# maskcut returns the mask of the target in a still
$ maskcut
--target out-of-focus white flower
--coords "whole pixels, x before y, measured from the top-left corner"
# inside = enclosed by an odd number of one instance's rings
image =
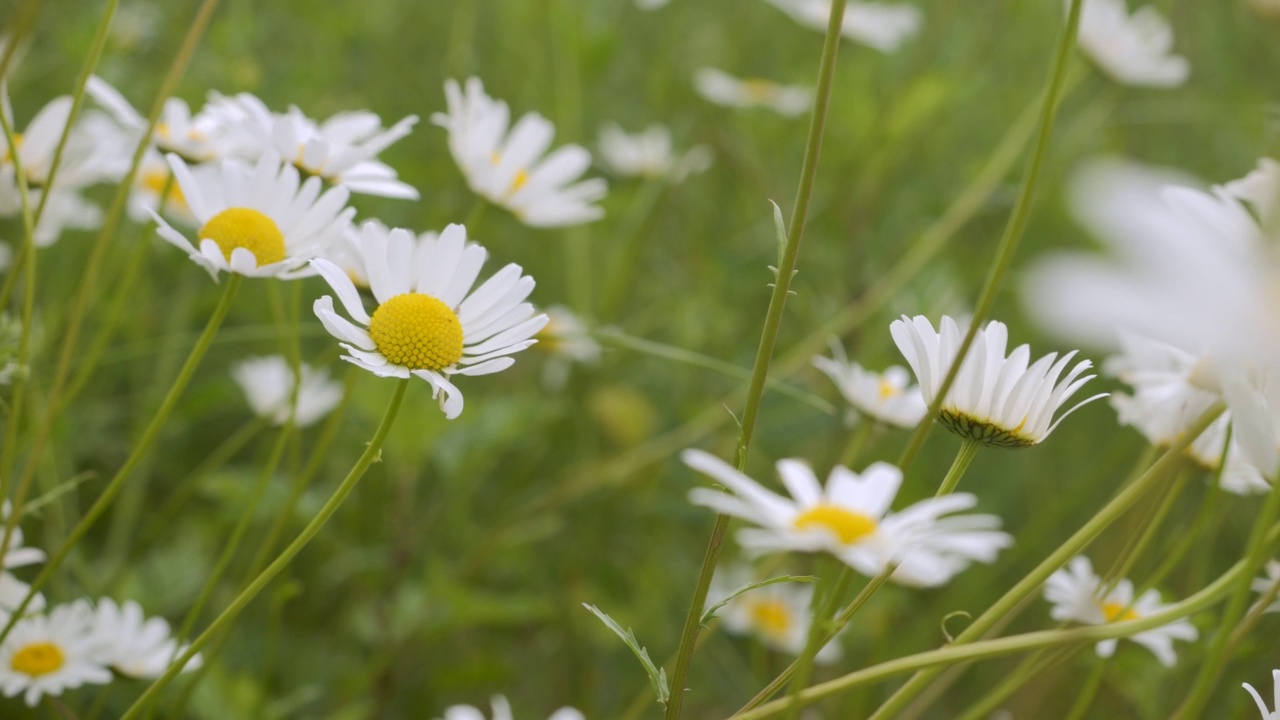
[[[446,708],[442,720],[487,720],[484,712],[477,707],[466,705],[457,705]],[[502,695],[495,695],[490,700],[492,708],[491,720],[514,720],[514,716],[508,701]],[[547,720],[585,720],[585,716],[574,708],[568,707],[563,707],[552,713]]]
[[[187,646],[179,647],[172,637],[169,624],[162,618],[146,618],[139,604],[131,600],[120,604],[109,598],[98,599],[93,622],[95,657],[98,663],[108,666],[123,675],[135,678],[157,678],[166,671],[175,657],[186,651]],[[198,653],[183,668],[184,672],[196,669],[202,664]]]
[[[1280,670],[1272,670],[1273,684],[1273,704],[1276,710],[1269,710],[1259,693],[1248,683],[1242,683],[1242,685],[1253,698],[1261,714],[1261,720],[1280,720]]]
[[[1172,54],[1173,33],[1168,23],[1152,5],[1144,6],[1129,16],[1123,0],[1085,0],[1078,29],[1078,44],[1099,67],[1118,82],[1128,85],[1168,87],[1183,84],[1189,73],[1189,64],[1185,58]],[[1072,0],[1064,0],[1069,8]]]
[[[1264,575],[1251,581],[1251,589],[1261,595],[1269,592],[1280,580],[1280,561],[1270,560],[1264,565]],[[1278,597],[1265,609],[1265,613],[1280,612],[1280,597]]]
[[[34,707],[44,695],[56,696],[86,683],[102,684],[111,681],[111,673],[97,656],[98,644],[94,629],[94,611],[85,599],[54,607],[47,615],[30,615],[18,620],[0,647],[0,690],[7,698],[22,694],[27,705]]]
[[[739,79],[715,68],[705,67],[697,70],[694,76],[694,88],[707,100],[720,105],[740,108],[765,107],[787,116],[796,116],[808,112],[813,101],[813,91],[805,87],[781,84],[761,78]]]
[[[556,227],[583,224],[603,217],[604,210],[595,204],[606,196],[607,184],[600,178],[578,180],[591,164],[590,152],[576,144],[565,145],[546,155],[555,132],[553,124],[538,113],[526,113],[508,130],[510,112],[506,102],[488,97],[479,78],[470,77],[462,87],[454,79],[445,82],[447,113],[433,113],[432,122],[446,129],[451,153],[474,192],[513,213],[522,222],[533,227]]]
[[[295,383],[294,373],[287,360],[278,354],[270,356],[250,358],[236,363],[231,369],[232,376],[241,387],[254,413],[269,420],[276,425],[283,425],[290,417],[290,402]],[[297,401],[294,422],[297,427],[308,427],[328,414],[341,401],[343,390],[342,384],[331,380],[327,370],[314,368],[304,362],[300,367],[301,380],[297,392]]]
[[[226,117],[205,109],[193,115],[186,101],[172,97],[166,99],[152,135],[151,142],[160,153],[175,153],[191,164],[239,155],[239,137],[244,129],[227,122]],[[140,137],[148,125],[147,121],[120,92],[100,77],[92,76],[85,87],[89,95],[113,115],[120,124]]]
[[[648,11],[649,10],[655,10],[664,7],[669,4],[671,0],[635,0],[635,5],[640,9]]]
[[[1055,414],[1093,375],[1081,376],[1092,366],[1088,360],[1078,362],[1063,378],[1063,372],[1077,352],[1072,351],[1060,357],[1053,352],[1030,364],[1029,345],[1020,345],[1006,357],[1008,333],[1004,323],[992,321],[979,331],[939,410],[939,420],[958,435],[991,446],[1018,448],[1041,443],[1064,418],[1080,407],[1106,395],[1101,394],[1085,399],[1054,419]],[[952,318],[944,315],[936,332],[927,317],[904,317],[891,323],[891,335],[917,377],[925,402],[932,403],[959,351],[964,335]]]
[[[127,207],[130,218],[139,222],[149,221],[153,212],[161,212],[161,194],[165,194],[163,214],[190,227],[198,222],[187,203],[180,186],[163,156],[153,149],[148,149],[139,167]],[[213,164],[203,164],[189,168],[201,186],[216,182],[217,167]]]
[[[548,323],[537,335],[538,343],[537,347],[549,356],[543,368],[542,382],[547,388],[556,391],[563,390],[568,382],[572,363],[591,365],[598,363],[601,355],[601,346],[592,336],[587,323],[566,307],[557,305],[547,308]]]
[[[1273,234],[1280,219],[1276,214],[1280,207],[1280,163],[1270,158],[1262,158],[1255,169],[1242,178],[1226,183],[1223,187],[1224,191],[1237,199],[1250,205],[1266,230]]]
[[[815,356],[812,361],[814,366],[829,377],[849,404],[860,413],[876,421],[903,428],[911,428],[918,424],[928,409],[918,386],[910,385],[910,376],[906,369],[898,366],[890,366],[882,374],[866,370],[856,363],[849,361],[842,345],[834,337],[831,342],[833,357]]]
[[[907,40],[917,35],[923,22],[923,13],[914,6],[903,4],[852,1],[847,3],[841,29],[842,36],[887,53],[894,52]],[[828,24],[832,5],[831,0],[766,0],[771,4],[785,12],[801,24],[820,31],[825,31]]]
[[[628,134],[614,122],[601,128],[599,144],[601,156],[608,168],[619,175],[629,177],[666,178],[677,184],[690,175],[705,172],[713,162],[713,156],[709,148],[698,144],[679,157],[673,153],[671,133],[662,125],[652,125],[638,134]]]
[[[738,531],[737,540],[748,551],[756,554],[783,551],[828,552],[866,576],[875,576],[894,563],[898,565],[891,579],[912,586],[941,586],[973,562],[992,562],[1000,550],[1012,544],[1011,536],[997,530],[1000,519],[992,515],[946,515],[971,508],[978,502],[972,494],[960,493],[923,500],[899,512],[888,513],[903,478],[900,469],[886,463],[873,463],[861,475],[841,466],[834,467],[824,489],[805,462],[793,459],[778,461],[777,469],[792,498],[779,496],[712,455],[698,450],[686,450],[681,457],[687,465],[731,489],[732,494],[706,488],[695,488],[689,495],[691,501],[757,525]]]
[[[15,526],[10,537],[8,549],[0,562],[0,620],[6,621],[13,611],[20,605],[30,590],[30,586],[12,575],[10,569],[27,566],[44,561],[46,557],[44,552],[37,548],[23,546],[24,536],[20,527]],[[37,594],[28,605],[28,612],[39,612],[44,609],[45,601],[42,595]],[[11,512],[10,502],[5,499],[0,515],[0,537]]]
[[[1120,580],[1105,596],[1100,596],[1104,587],[1102,580],[1093,572],[1089,558],[1077,555],[1068,565],[1052,574],[1045,583],[1045,599],[1052,603],[1051,618],[1060,621],[1073,621],[1091,625],[1098,625],[1136,620],[1156,613],[1167,607],[1161,601],[1159,592],[1153,589],[1147,591],[1135,600],[1133,584],[1127,579]],[[1187,618],[1183,618],[1165,625],[1129,636],[1130,639],[1148,648],[1164,666],[1171,667],[1176,663],[1176,655],[1173,649],[1174,640],[1195,641],[1199,633]],[[1116,648],[1119,639],[1113,638],[1098,642],[1097,651],[1100,657],[1111,657]]]
[[[731,598],[717,613],[727,631],[734,634],[757,637],[764,645],[778,651],[798,656],[805,647],[812,620],[810,609],[814,588],[810,583],[775,583],[746,591]],[[718,604],[740,588],[749,584],[754,580],[747,566],[735,565],[717,572],[713,579],[707,598],[707,606]],[[841,647],[836,641],[824,646],[814,658],[817,663],[825,664],[837,661],[842,655]]]

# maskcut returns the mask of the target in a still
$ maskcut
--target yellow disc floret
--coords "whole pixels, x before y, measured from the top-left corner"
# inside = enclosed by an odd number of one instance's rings
[[[47,642],[37,642],[25,646],[20,649],[11,657],[11,670],[31,676],[42,676],[59,670],[65,664],[65,656],[57,645]]]
[[[796,530],[802,530],[813,527],[820,527],[827,530],[837,537],[842,544],[852,544],[875,532],[879,524],[875,519],[847,509],[827,504],[818,504],[797,516],[792,523]]]
[[[284,236],[274,221],[264,213],[250,208],[232,207],[217,213],[199,229],[198,236],[201,240],[208,239],[216,242],[226,259],[230,261],[232,253],[236,248],[245,248],[254,254],[258,267],[285,260],[285,247]]]
[[[751,619],[762,634],[774,637],[784,637],[790,628],[792,621],[790,610],[785,603],[780,600],[771,598],[751,601],[748,606],[748,613]]]
[[[441,370],[454,364],[463,356],[463,333],[460,321],[455,313],[439,299],[420,293],[405,293],[391,298],[380,305],[371,317],[369,333],[379,352],[393,364],[413,369]]]
[[[1110,602],[1102,604],[1101,608],[1106,622],[1119,622],[1130,621],[1139,619],[1139,615],[1132,609],[1121,603]]]

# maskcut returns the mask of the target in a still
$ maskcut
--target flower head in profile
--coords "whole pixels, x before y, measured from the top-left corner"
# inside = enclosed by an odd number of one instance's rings
[[[1077,556],[1064,568],[1057,570],[1045,583],[1045,599],[1052,603],[1051,618],[1060,621],[1072,621],[1090,625],[1098,625],[1136,620],[1157,613],[1166,607],[1161,601],[1159,592],[1151,588],[1135,599],[1133,584],[1127,579],[1122,579],[1104,595],[1104,583],[1093,571],[1090,561],[1086,556]],[[1173,640],[1194,641],[1199,635],[1190,621],[1183,618],[1162,626],[1133,635],[1128,638],[1149,649],[1164,666],[1171,667],[1176,663]],[[1115,651],[1119,639],[1113,638],[1098,642],[1097,651],[1100,657],[1110,657]]]
[[[1129,15],[1124,0],[1085,0],[1081,13],[1077,43],[1100,68],[1118,82],[1128,85],[1166,87],[1181,85],[1189,75],[1189,63],[1184,57],[1172,54],[1173,36],[1171,26],[1153,5],[1145,6]]]
[[[923,13],[916,7],[905,4],[854,1],[847,3],[842,23],[841,34],[845,37],[885,53],[894,52],[906,41],[918,34],[923,21]],[[831,12],[831,0],[766,0],[771,4],[785,12],[799,23],[816,30],[825,31]]]
[[[814,588],[810,583],[779,582],[752,589],[733,596],[717,613],[727,631],[733,634],[757,637],[764,645],[780,652],[799,655],[804,649],[812,620],[810,609]],[[752,576],[747,566],[732,566],[720,571],[714,576],[707,600],[708,606],[717,604],[752,582]],[[833,642],[825,645],[813,659],[824,664],[838,661],[842,654],[840,644]]]
[[[315,259],[312,264],[329,284],[354,323],[336,313],[331,296],[320,297],[313,306],[321,322],[349,353],[342,358],[381,377],[420,377],[429,383],[448,419],[456,418],[464,408],[462,395],[449,379],[454,375],[483,375],[499,372],[514,364],[513,354],[531,346],[548,319],[525,301],[536,284],[518,265],[508,264],[477,288],[473,288],[488,253],[478,244],[467,242],[465,227],[450,224],[433,243],[422,242],[408,231],[367,224],[362,227],[360,252],[378,308],[371,314],[366,311],[355,284],[344,270],[329,260]]]
[[[313,274],[306,263],[338,241],[356,211],[346,206],[349,193],[344,187],[333,187],[321,194],[321,179],[312,177],[300,183],[299,171],[267,152],[251,167],[229,160],[222,161],[219,174],[202,183],[176,154],[168,156],[170,167],[191,212],[200,224],[194,243],[152,211],[160,236],[185,252],[217,281],[219,271],[255,277],[297,278]]]
[[[785,116],[797,116],[808,111],[813,101],[813,91],[806,87],[786,85],[762,78],[740,79],[714,68],[702,67],[694,73],[694,86],[698,93],[707,100],[718,105],[739,108],[765,107]]]
[[[703,145],[695,146],[682,155],[677,156],[673,151],[673,143],[670,131],[662,125],[651,125],[640,133],[630,134],[613,122],[601,128],[599,143],[600,154],[606,166],[616,174],[626,177],[665,178],[677,184],[690,175],[705,172],[714,160],[710,149]]]
[[[591,164],[590,152],[577,144],[564,145],[547,155],[555,130],[551,122],[537,113],[526,113],[508,131],[510,111],[506,102],[488,97],[479,78],[471,77],[461,87],[454,79],[445,82],[447,112],[434,114],[431,121],[447,130],[449,148],[473,192],[510,211],[524,224],[535,227],[557,227],[581,224],[603,218],[604,212],[596,203],[605,197],[607,189],[605,180],[597,178],[578,180]]]
[[[1077,363],[1064,377],[1063,373],[1076,353],[1072,351],[1062,356],[1052,353],[1030,364],[1030,347],[1022,344],[1006,357],[1007,329],[1003,323],[992,321],[976,333],[972,346],[940,408],[939,420],[958,435],[991,446],[1018,448],[1041,443],[1066,416],[1083,405],[1106,395],[1096,395],[1078,403],[1055,419],[1054,415],[1093,375],[1081,376],[1092,366],[1088,360]],[[959,351],[964,334],[952,318],[944,316],[937,332],[926,317],[904,317],[891,323],[891,335],[917,377],[926,403],[932,403]]]
[[[46,615],[29,615],[18,620],[0,647],[0,690],[7,698],[22,694],[27,705],[34,707],[44,695],[56,696],[87,683],[100,684],[109,682],[112,678],[111,672],[98,657],[98,641],[94,631],[94,610],[85,599],[56,606]]]
[[[445,709],[443,717],[438,720],[515,720],[510,704],[502,695],[495,695],[491,699],[492,714],[487,718],[482,710],[473,706],[465,705],[456,705]],[[551,714],[547,720],[585,720],[585,716],[574,708],[568,707],[562,707]]]
[[[998,530],[1000,519],[991,515],[950,515],[976,505],[974,495],[962,493],[927,499],[896,513],[888,512],[903,479],[900,469],[885,463],[875,463],[859,474],[840,466],[834,467],[824,488],[807,464],[795,459],[778,461],[778,473],[791,495],[790,499],[774,493],[721,460],[700,450],[686,450],[681,457],[687,465],[729,488],[730,493],[700,487],[690,491],[690,501],[745,520],[756,526],[738,531],[737,540],[747,551],[756,554],[781,551],[828,552],[864,575],[874,576],[897,563],[892,580],[911,586],[941,586],[973,562],[992,562],[1000,549],[1010,546],[1013,538]]]
[[[842,345],[834,339],[831,344],[833,357],[814,356],[813,365],[829,377],[849,404],[859,413],[875,421],[903,428],[911,428],[918,424],[928,409],[918,386],[910,385],[910,376],[906,369],[896,366],[891,366],[881,373],[866,370],[855,362],[849,361]]]
[[[1274,710],[1269,710],[1266,704],[1258,692],[1248,683],[1242,683],[1242,687],[1249,693],[1255,702],[1261,715],[1261,720],[1280,720],[1280,670],[1272,670],[1273,686],[1273,702]]]
[[[280,355],[244,359],[231,366],[231,374],[244,392],[253,412],[278,426],[287,423],[291,414],[290,402],[297,384],[297,402],[292,414],[295,427],[311,426],[330,412],[342,399],[343,389],[341,384],[330,379],[328,371],[314,368],[304,362],[300,366],[300,382],[295,383],[295,376],[289,362]]]
[[[179,647],[172,637],[169,625],[163,618],[146,618],[139,604],[131,600],[120,604],[109,598],[98,599],[94,617],[93,631],[95,635],[96,660],[123,675],[135,678],[157,678],[166,671],[175,657],[186,651],[186,646]],[[202,663],[198,653],[183,668],[184,672],[197,669]]]

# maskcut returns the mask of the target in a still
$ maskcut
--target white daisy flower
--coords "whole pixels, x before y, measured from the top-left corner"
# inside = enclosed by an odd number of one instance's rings
[[[30,547],[23,547],[24,536],[20,527],[15,526],[10,536],[8,549],[0,561],[0,617],[6,621],[11,614],[22,602],[30,591],[30,586],[10,573],[10,569],[32,565],[46,560],[46,554],[41,549]],[[3,528],[9,517],[11,510],[11,503],[5,499],[0,515],[0,538],[3,534]],[[41,594],[37,594],[28,605],[28,612],[39,612],[43,610],[45,601]],[[0,366],[0,374],[4,374],[5,368]]]
[[[418,120],[417,116],[408,116],[385,130],[378,115],[367,111],[341,112],[322,122],[309,118],[294,105],[285,113],[272,113],[259,98],[247,93],[241,93],[231,97],[215,96],[210,103],[210,111],[228,123],[238,125],[250,140],[250,157],[254,158],[260,153],[274,153],[286,159],[306,175],[320,177],[331,183],[342,186],[354,193],[417,200],[420,195],[415,188],[397,179],[397,174],[390,166],[376,159],[380,152],[409,134]]]
[[[992,446],[1016,448],[1034,445],[1043,441],[1065,417],[1084,405],[1107,394],[1099,394],[1082,401],[1055,419],[1054,415],[1093,375],[1080,377],[1092,364],[1087,360],[1079,362],[1062,378],[1063,372],[1077,352],[1072,351],[1058,359],[1057,353],[1050,353],[1029,366],[1030,350],[1028,345],[1017,346],[1006,358],[1007,328],[1003,323],[992,321],[979,331],[940,409],[939,420],[958,435]],[[890,324],[893,339],[917,376],[926,403],[932,403],[958,353],[964,334],[951,317],[943,316],[938,332],[924,316],[904,317]]]
[[[782,551],[829,552],[864,575],[875,576],[895,562],[899,565],[891,579],[912,586],[941,586],[974,561],[988,563],[1013,542],[1010,536],[997,530],[1000,519],[991,515],[942,516],[974,507],[976,499],[972,494],[960,493],[923,500],[893,515],[888,511],[902,481],[901,470],[886,463],[874,463],[860,475],[842,466],[834,467],[824,489],[805,462],[793,459],[778,461],[777,470],[792,497],[788,499],[770,491],[716,457],[698,450],[686,450],[681,457],[687,465],[731,489],[732,494],[705,488],[696,488],[688,494],[691,501],[757,525],[737,532],[738,542],[749,552],[757,554]]]
[[[449,149],[473,192],[510,211],[523,223],[535,227],[557,227],[581,224],[604,217],[603,209],[594,204],[604,198],[608,187],[603,179],[593,178],[576,182],[591,164],[590,152],[575,144],[565,145],[546,155],[555,131],[551,122],[538,113],[526,113],[508,130],[510,112],[507,103],[487,96],[479,78],[470,77],[463,88],[454,79],[445,82],[447,113],[432,114],[432,122],[447,130]]]
[[[290,400],[294,390],[294,373],[288,361],[281,355],[249,358],[232,365],[231,374],[244,392],[253,412],[278,426],[286,423],[290,415]],[[296,427],[307,427],[321,419],[337,406],[343,395],[343,385],[330,379],[328,371],[302,363],[300,367],[301,379],[297,392],[297,404],[293,419]]]
[[[1118,82],[1126,85],[1168,87],[1182,85],[1189,73],[1189,64],[1185,58],[1172,54],[1173,34],[1171,27],[1154,6],[1148,5],[1129,15],[1124,0],[1086,0],[1082,9],[1078,33],[1078,44],[1100,68]]]
[[[847,3],[840,33],[845,37],[885,53],[894,52],[906,41],[918,34],[923,21],[923,12],[912,5],[875,2],[851,2]],[[825,31],[829,21],[832,4],[831,0],[766,0],[771,4],[785,12],[801,24],[820,31]]]
[[[241,146],[237,140],[237,130],[225,118],[206,108],[193,115],[187,102],[173,96],[166,99],[152,135],[151,142],[160,153],[174,153],[193,164],[237,155]],[[120,92],[100,77],[92,76],[85,87],[88,94],[114,116],[119,123],[140,136],[149,123]]]
[[[111,668],[122,675],[135,678],[156,678],[163,674],[177,656],[186,651],[187,645],[179,647],[172,637],[169,624],[162,618],[145,618],[141,608],[134,600],[118,604],[110,598],[98,599],[93,624],[96,648],[96,661]],[[197,669],[202,663],[198,653],[183,668],[184,672]]]
[[[691,174],[699,174],[709,169],[713,161],[713,155],[708,147],[701,145],[695,146],[680,157],[673,153],[671,132],[662,125],[652,125],[638,134],[628,134],[614,122],[601,128],[599,143],[600,152],[605,165],[616,174],[626,177],[667,178],[673,183],[679,183]]]
[[[321,194],[321,180],[314,176],[301,183],[297,169],[270,153],[265,153],[252,168],[232,160],[221,160],[219,175],[202,184],[179,156],[169,154],[168,161],[187,204],[201,225],[196,234],[198,247],[152,211],[160,236],[181,249],[216,280],[219,272],[232,272],[253,277],[297,278],[313,274],[306,264],[340,239],[356,210],[346,206],[349,193],[345,187],[335,186]]]
[[[812,620],[810,608],[814,591],[813,585],[804,583],[775,583],[747,591],[734,597],[717,612],[726,630],[733,634],[758,637],[763,644],[772,649],[797,656],[804,650]],[[750,570],[744,566],[733,566],[719,572],[714,576],[707,600],[708,606],[717,604],[754,580]],[[828,664],[839,660],[842,655],[841,646],[835,641],[824,646],[813,659],[821,664]]]
[[[353,281],[340,267],[325,259],[313,260],[312,265],[325,278],[356,325],[336,314],[331,296],[320,297],[313,306],[318,317],[349,353],[342,358],[379,376],[405,378],[413,374],[429,382],[448,419],[456,418],[463,408],[463,397],[449,379],[452,375],[483,375],[498,372],[515,364],[510,355],[535,344],[534,335],[548,323],[547,315],[539,314],[525,301],[536,283],[515,264],[509,264],[472,292],[487,253],[479,244],[466,242],[466,229],[460,225],[449,225],[435,243],[416,245],[412,233],[400,228],[384,232],[366,223],[360,250],[378,308],[368,315]]]
[[[1272,670],[1273,684],[1273,704],[1276,710],[1269,710],[1259,693],[1248,683],[1242,683],[1242,685],[1252,697],[1256,704],[1261,714],[1261,720],[1280,720],[1280,670]]]
[[[1161,602],[1159,591],[1152,589],[1147,591],[1135,600],[1133,584],[1127,579],[1120,580],[1105,596],[1099,596],[1105,584],[1093,571],[1089,558],[1078,556],[1049,577],[1045,585],[1045,599],[1052,603],[1051,618],[1060,621],[1073,621],[1089,625],[1097,625],[1136,620],[1158,612],[1168,607]],[[1162,626],[1133,635],[1128,638],[1149,649],[1164,666],[1172,667],[1176,661],[1173,645],[1174,640],[1195,641],[1199,634],[1188,618],[1183,618]],[[1098,642],[1097,651],[1100,657],[1110,657],[1116,649],[1118,638],[1112,638]]]
[[[100,684],[110,682],[112,674],[97,657],[97,639],[94,633],[94,611],[85,599],[56,606],[46,615],[31,615],[18,620],[0,647],[0,690],[7,698],[22,694],[27,705],[34,707],[44,695],[58,696],[65,691],[87,683]]]
[[[833,338],[831,344],[833,357],[815,356],[812,361],[814,366],[830,378],[845,399],[856,411],[878,422],[904,428],[911,428],[917,425],[925,415],[927,408],[919,387],[909,384],[910,376],[906,369],[898,366],[890,366],[882,374],[866,370],[856,363],[849,361],[842,345]]]
[[[813,100],[813,92],[810,88],[791,85],[784,85],[761,78],[739,79],[715,68],[703,67],[694,72],[694,85],[699,94],[709,101],[719,105],[738,108],[765,107],[786,116],[797,116],[810,110]]]
[[[443,717],[439,720],[487,720],[484,712],[477,707],[466,705],[456,705],[445,709]],[[509,703],[502,695],[496,695],[491,698],[492,713],[491,720],[515,720]],[[585,716],[574,708],[568,707],[563,707],[552,713],[547,720],[585,720]]]
[[[1255,592],[1262,594],[1268,593],[1275,584],[1280,583],[1280,561],[1270,560],[1265,564],[1262,576],[1254,579],[1251,584],[1251,589]],[[1264,612],[1268,613],[1275,612],[1280,612],[1280,597],[1279,597],[1269,605]]]

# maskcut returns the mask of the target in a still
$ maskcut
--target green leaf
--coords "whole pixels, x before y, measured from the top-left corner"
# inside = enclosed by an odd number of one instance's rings
[[[778,266],[781,266],[785,251],[787,240],[787,234],[782,212],[779,205],[770,199],[769,203],[773,206],[775,230],[776,235]]]
[[[734,591],[720,602],[706,610],[700,620],[700,625],[705,627],[708,622],[715,617],[715,613],[738,596],[748,591],[762,587],[783,582],[792,582],[813,583],[819,581],[817,576],[780,576],[763,581],[751,583],[743,586]]]
[[[662,705],[666,706],[669,700],[670,692],[665,670],[657,668],[649,656],[646,649],[639,644],[631,629],[625,629],[605,613],[592,605],[583,602],[584,607],[598,618],[626,644],[636,656],[644,667],[652,687],[658,700]]]

